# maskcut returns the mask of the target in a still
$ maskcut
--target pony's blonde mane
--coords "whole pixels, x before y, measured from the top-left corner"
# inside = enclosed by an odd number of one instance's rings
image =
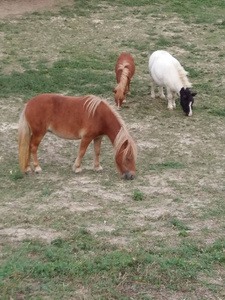
[[[117,71],[118,70],[122,70],[122,75],[121,73],[120,81],[117,85],[116,90],[124,90],[126,86],[129,74],[130,74],[130,70],[127,68],[129,65],[129,63],[125,62],[126,63],[119,64]]]
[[[103,99],[93,95],[88,95],[84,105],[85,105],[87,109],[90,117],[91,114],[92,116],[95,114],[96,110],[100,103],[104,103],[111,111],[115,116],[119,122],[121,126],[121,127],[115,139],[113,144],[114,148],[114,156],[116,156],[119,151],[124,143],[127,142],[127,145],[123,152],[123,158],[124,160],[126,156],[131,156],[132,154],[135,158],[137,154],[136,146],[127,129],[124,122],[121,118],[117,111]]]
[[[97,108],[101,102],[103,102],[107,104],[104,100],[96,96],[92,95],[88,95],[86,101],[85,99],[84,107],[85,105],[88,112],[89,116],[94,115],[96,111]]]
[[[136,146],[133,140],[127,130],[124,123],[122,122],[120,130],[117,135],[114,141],[114,156],[116,156],[124,143],[127,142],[127,146],[126,147],[123,151],[123,161],[128,155],[128,157],[133,155],[135,159],[137,152]]]
[[[187,75],[188,77],[188,72],[184,70],[184,69],[180,64],[176,66],[178,67],[177,68],[179,76],[183,86],[186,88],[191,88],[192,84],[189,81]]]

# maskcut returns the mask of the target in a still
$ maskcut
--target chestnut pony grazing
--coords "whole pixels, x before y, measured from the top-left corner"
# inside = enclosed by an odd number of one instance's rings
[[[78,156],[75,161],[73,168],[76,173],[82,172],[81,161],[89,144],[94,140],[94,149],[95,153],[94,162],[94,168],[98,171],[102,170],[99,160],[101,142],[104,135],[108,136],[113,145],[116,164],[120,173],[124,179],[133,179],[135,174],[135,166],[136,148],[135,144],[127,130],[124,123],[112,107],[103,100],[98,97],[91,95],[87,95],[83,97],[73,97],[50,94],[40,94],[27,102],[20,118],[19,125],[18,139],[19,147],[19,159],[21,172],[31,172],[30,161],[32,155],[34,171],[37,173],[41,171],[37,156],[38,147],[42,139],[48,130],[61,138],[68,139],[81,140]]]
[[[113,91],[115,94],[115,99],[116,105],[118,109],[121,107],[123,101],[126,102],[125,98],[126,94],[130,92],[130,81],[133,76],[135,72],[135,66],[133,58],[131,54],[127,53],[122,53],[119,57],[116,64],[115,69],[116,74],[117,86]]]

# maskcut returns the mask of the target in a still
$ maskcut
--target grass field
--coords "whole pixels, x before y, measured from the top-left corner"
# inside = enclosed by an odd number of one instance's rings
[[[79,0],[45,10],[25,13],[21,16],[8,16],[0,20],[0,211],[0,299],[92,299],[193,300],[224,299],[225,295],[225,123],[225,71],[225,2],[216,0],[159,1],[147,0],[83,1]],[[17,138],[18,120],[25,102],[39,93],[56,93],[75,96],[93,94],[106,98],[110,104],[114,106],[114,94],[112,90],[116,84],[114,68],[118,55],[122,52],[130,52],[135,59],[136,72],[131,82],[131,94],[127,96],[127,102],[119,112],[137,145],[137,175],[134,181],[123,181],[116,169],[113,157],[113,147],[108,139],[104,137],[100,156],[103,172],[97,173],[92,170],[93,158],[93,144],[83,158],[83,172],[77,175],[71,170],[78,151],[79,141],[64,140],[47,133],[41,144],[38,153],[43,173],[24,175],[19,172]],[[197,93],[192,117],[185,117],[178,100],[176,110],[168,112],[166,100],[150,99],[150,84],[148,70],[148,61],[150,53],[158,49],[165,49],[175,56],[189,73],[193,88]]]

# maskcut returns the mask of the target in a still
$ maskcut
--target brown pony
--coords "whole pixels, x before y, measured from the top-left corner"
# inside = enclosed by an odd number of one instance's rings
[[[62,138],[67,139],[81,139],[78,156],[75,161],[73,168],[76,173],[81,172],[81,161],[90,142],[94,139],[94,148],[95,154],[94,163],[94,167],[97,171],[102,170],[99,160],[101,142],[104,135],[108,136],[114,147],[114,154],[117,167],[124,179],[133,179],[135,174],[135,166],[136,148],[135,144],[127,130],[124,123],[114,109],[103,100],[98,97],[92,95],[88,95],[83,97],[73,97],[50,94],[40,94],[27,102],[20,118],[19,125],[18,139],[19,147],[19,159],[21,172],[31,172],[30,161],[32,155],[34,171],[37,173],[41,171],[37,156],[38,147],[46,132],[49,131]]]
[[[130,81],[135,72],[135,66],[133,58],[131,54],[127,53],[122,53],[119,57],[116,64],[115,69],[116,74],[117,86],[113,91],[115,94],[115,99],[116,105],[118,109],[121,107],[123,101],[126,102],[125,98],[126,94],[130,92]]]

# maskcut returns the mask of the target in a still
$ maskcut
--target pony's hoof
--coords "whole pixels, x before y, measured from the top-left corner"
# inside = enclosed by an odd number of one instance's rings
[[[42,172],[42,170],[40,166],[38,166],[34,168],[35,173],[37,174]]]
[[[24,172],[26,174],[28,174],[32,172],[32,170],[30,166],[26,168]]]
[[[94,167],[95,171],[100,172],[104,169],[100,166],[97,167]]]
[[[172,111],[173,109],[173,107],[168,107],[168,110]]]
[[[75,173],[81,173],[82,172],[82,168],[80,167],[78,168],[76,168],[74,169]]]

